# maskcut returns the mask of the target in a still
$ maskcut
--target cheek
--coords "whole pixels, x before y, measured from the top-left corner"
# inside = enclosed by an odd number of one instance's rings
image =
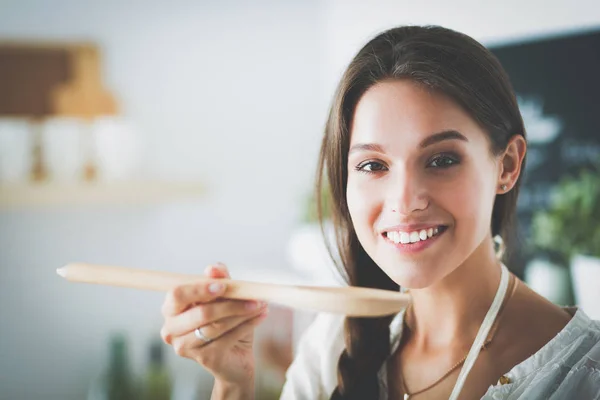
[[[451,190],[446,191],[444,202],[446,210],[452,214],[455,220],[457,230],[461,232],[468,230],[470,235],[475,235],[478,240],[489,231],[494,192],[492,185],[493,174],[478,170],[472,170],[462,176],[460,180],[455,181]]]
[[[378,214],[378,201],[371,187],[358,179],[349,178],[346,192],[348,208],[357,234],[360,238],[365,237],[371,230],[370,226],[373,226]]]

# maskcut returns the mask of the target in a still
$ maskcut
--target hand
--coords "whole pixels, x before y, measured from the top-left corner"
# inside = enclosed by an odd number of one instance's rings
[[[245,386],[253,385],[254,373],[253,337],[255,327],[265,319],[268,310],[265,304],[254,301],[226,300],[221,297],[226,291],[226,285],[221,283],[182,284],[168,292],[162,307],[164,322],[161,332],[161,336],[165,343],[172,345],[177,355],[194,360],[207,369],[220,384]],[[223,263],[207,267],[205,274],[211,278],[229,278],[228,272]],[[195,328],[200,328],[201,333],[210,341],[204,341],[195,336]]]

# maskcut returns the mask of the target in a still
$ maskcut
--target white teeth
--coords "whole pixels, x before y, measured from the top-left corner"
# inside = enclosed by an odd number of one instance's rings
[[[410,242],[413,243],[420,241],[419,233],[417,232],[411,232],[410,235]]]
[[[404,244],[410,243],[410,236],[408,233],[404,232],[400,232],[400,242]]]
[[[396,244],[400,243],[404,244],[413,243],[426,240],[439,233],[439,227],[424,229],[418,231],[408,232],[394,231],[390,231],[386,233],[388,239]]]

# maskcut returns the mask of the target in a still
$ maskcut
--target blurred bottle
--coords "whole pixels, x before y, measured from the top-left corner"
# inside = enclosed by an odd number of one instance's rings
[[[172,381],[167,367],[164,361],[163,347],[161,342],[156,340],[151,343],[149,351],[149,362],[143,382],[142,400],[170,400],[172,391]]]
[[[117,334],[111,337],[109,345],[109,361],[106,369],[99,379],[94,382],[88,396],[88,400],[137,400],[139,398],[133,376],[130,369],[126,337],[122,334]]]

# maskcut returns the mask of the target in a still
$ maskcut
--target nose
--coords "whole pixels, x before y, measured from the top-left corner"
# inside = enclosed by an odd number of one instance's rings
[[[429,202],[425,185],[421,182],[419,178],[413,174],[404,172],[398,174],[389,181],[387,201],[387,208],[393,212],[403,215],[409,215],[414,212],[424,210],[428,207]]]

